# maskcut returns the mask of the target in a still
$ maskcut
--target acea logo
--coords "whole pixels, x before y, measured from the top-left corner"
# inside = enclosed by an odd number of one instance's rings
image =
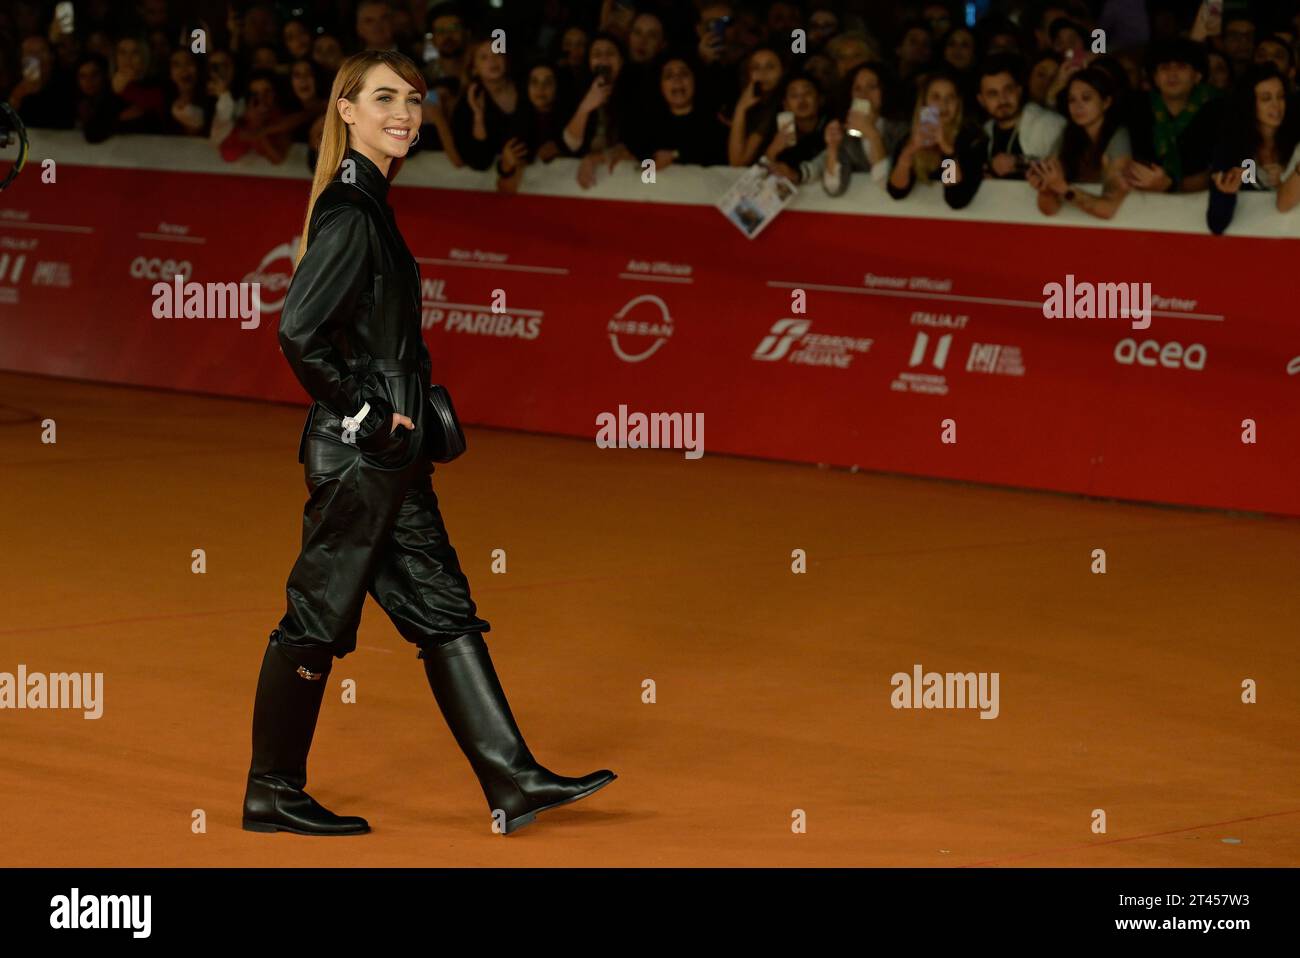
[[[868,353],[873,343],[873,339],[811,333],[812,321],[808,319],[784,318],[775,322],[753,353],[751,358],[759,361],[778,362],[784,359],[791,363],[836,368],[849,368],[855,353]]]
[[[178,275],[186,282],[192,277],[193,267],[189,261],[183,260],[160,259],[155,257],[137,256],[130,264],[129,271],[132,278],[171,281]]]
[[[275,247],[266,254],[259,265],[244,277],[243,282],[259,284],[259,302],[261,313],[278,312],[282,305],[293,274],[298,241],[298,236],[289,241]]]
[[[607,328],[613,352],[622,360],[631,363],[644,361],[654,354],[671,338],[673,331],[673,320],[664,301],[657,296],[644,294],[634,298],[622,307],[609,322]],[[633,318],[629,315],[645,304]]]
[[[1288,375],[1292,376],[1300,374],[1300,356],[1295,356],[1288,363],[1286,369]]]
[[[1180,342],[1169,342],[1163,345],[1154,340],[1144,340],[1139,342],[1132,338],[1124,338],[1117,343],[1114,350],[1115,361],[1122,365],[1161,366],[1172,369],[1183,368],[1199,372],[1205,368],[1207,357],[1206,347],[1198,342],[1185,347]]]

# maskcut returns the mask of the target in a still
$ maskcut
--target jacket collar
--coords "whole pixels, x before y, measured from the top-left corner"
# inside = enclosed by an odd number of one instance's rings
[[[386,201],[390,183],[370,159],[349,146],[345,152],[344,160],[353,160],[355,165],[355,184],[382,203]],[[345,167],[342,163],[334,178],[342,180]]]

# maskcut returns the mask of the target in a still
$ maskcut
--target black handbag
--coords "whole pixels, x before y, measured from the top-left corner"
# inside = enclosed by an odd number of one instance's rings
[[[436,384],[431,386],[426,403],[425,452],[436,463],[449,463],[464,453],[466,449],[466,439],[456,414],[449,394],[445,387]]]

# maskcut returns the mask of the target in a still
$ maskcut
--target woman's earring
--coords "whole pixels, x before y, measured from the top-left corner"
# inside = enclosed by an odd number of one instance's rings
[[[416,137],[414,139],[411,144],[412,148],[418,143],[420,136],[420,131],[417,129]]]

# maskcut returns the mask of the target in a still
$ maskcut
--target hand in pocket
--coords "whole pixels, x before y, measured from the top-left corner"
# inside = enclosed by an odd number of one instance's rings
[[[410,448],[413,429],[399,422],[382,446],[362,449],[361,456],[372,464],[384,469],[395,469],[403,467],[410,461]],[[408,417],[393,414],[408,424],[412,421]]]

